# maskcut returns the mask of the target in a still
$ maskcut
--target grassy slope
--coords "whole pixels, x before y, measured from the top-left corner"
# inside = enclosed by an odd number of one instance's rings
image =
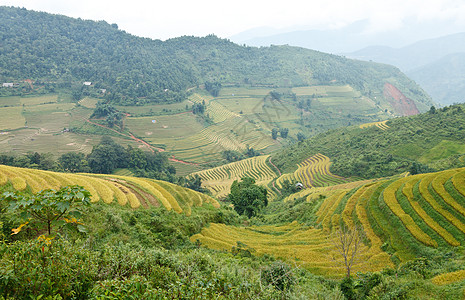
[[[277,166],[286,171],[295,169],[295,164],[318,152],[330,157],[334,162],[331,169],[333,173],[342,176],[359,176],[363,178],[370,178],[394,175],[409,170],[414,159],[433,168],[442,169],[461,166],[464,164],[463,155],[465,131],[464,123],[465,119],[465,105],[457,105],[415,116],[392,119],[385,124],[390,127],[384,130],[376,126],[364,128],[352,127],[330,131],[289,147],[273,156],[273,161]]]

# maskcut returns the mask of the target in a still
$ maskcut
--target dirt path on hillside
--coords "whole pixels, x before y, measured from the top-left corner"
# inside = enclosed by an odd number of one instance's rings
[[[101,124],[93,122],[88,119],[86,121],[90,123],[91,124],[110,130],[120,135],[130,138],[135,141],[144,145],[148,147],[151,152],[154,152],[154,149],[158,151],[158,152],[162,152],[166,151],[164,149],[155,147],[151,145],[143,140],[136,137],[132,134],[125,134]]]
[[[275,167],[279,174],[280,177],[282,174],[278,167],[273,163],[272,163],[271,159],[271,155],[268,160],[271,165]]]
[[[154,149],[159,152],[164,152],[165,150],[161,148],[157,148],[157,147],[151,145],[145,141],[141,139],[136,137],[132,134],[131,133],[127,134],[122,133],[116,130],[95,122],[93,122],[88,119],[86,121],[91,124],[94,125],[110,130],[118,134],[129,138],[147,147],[152,153],[155,152]],[[200,164],[185,161],[177,159],[173,156],[167,159],[174,162],[182,163],[182,164],[198,166]]]

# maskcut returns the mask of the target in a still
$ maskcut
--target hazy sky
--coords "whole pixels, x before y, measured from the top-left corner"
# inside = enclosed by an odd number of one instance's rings
[[[185,35],[203,36],[212,33],[225,38],[252,28],[265,26],[279,29],[291,27],[297,29],[322,29],[340,27],[361,19],[369,19],[371,24],[370,31],[383,31],[399,28],[406,20],[411,19],[423,21],[450,20],[465,28],[465,1],[461,0],[300,0],[275,1],[271,0],[236,0],[232,1],[212,0],[167,0],[161,1],[133,0],[129,1],[109,0],[0,0],[0,5],[14,6],[60,14],[83,19],[104,20],[110,23],[117,23],[121,29],[135,35],[160,39],[165,39]]]

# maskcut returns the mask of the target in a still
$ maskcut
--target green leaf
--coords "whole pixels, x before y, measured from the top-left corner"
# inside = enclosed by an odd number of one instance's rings
[[[65,223],[66,225],[66,222],[62,220],[54,220],[56,221],[52,221],[51,224],[54,226],[60,227],[64,225]]]
[[[31,206],[31,210],[32,209],[37,211],[42,209],[43,207],[43,205],[39,204],[35,204]]]
[[[77,227],[78,231],[84,233],[88,233],[88,231],[86,227],[82,225],[78,225]]]
[[[68,209],[69,209],[70,205],[70,202],[65,201],[61,201],[56,204],[57,209],[61,212],[63,212]]]
[[[81,218],[82,217],[82,213],[80,211],[74,210],[68,213],[68,215],[75,217],[77,219]]]

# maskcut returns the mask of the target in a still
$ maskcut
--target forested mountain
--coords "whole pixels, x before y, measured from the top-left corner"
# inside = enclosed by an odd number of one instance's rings
[[[393,84],[407,96],[417,102],[421,111],[430,106],[430,99],[416,84],[394,67],[368,62],[361,62],[306,49],[287,46],[277,46],[256,48],[241,46],[212,35],[201,38],[186,36],[165,41],[136,37],[118,29],[117,24],[109,24],[104,21],[95,22],[10,7],[0,7],[0,82],[19,82],[27,79],[47,85],[51,91],[55,88],[81,88],[84,81],[91,82],[94,86],[108,91],[106,97],[122,104],[140,104],[150,102],[180,101],[188,88],[212,81],[223,83],[281,86],[297,86],[313,84],[349,84],[366,95],[382,92],[386,82]]]
[[[414,174],[429,171],[446,169],[465,166],[465,125],[465,105],[461,104],[443,108],[437,110],[432,107],[429,112],[413,116],[397,118],[387,121],[385,126],[380,127],[374,126],[364,128],[350,127],[333,130],[323,133],[285,149],[273,156],[273,160],[280,169],[285,171],[295,169],[297,164],[315,154],[321,153],[331,158],[334,163],[330,169],[335,174],[347,177],[352,176],[358,176],[364,178],[371,178],[389,176],[409,171]]]

